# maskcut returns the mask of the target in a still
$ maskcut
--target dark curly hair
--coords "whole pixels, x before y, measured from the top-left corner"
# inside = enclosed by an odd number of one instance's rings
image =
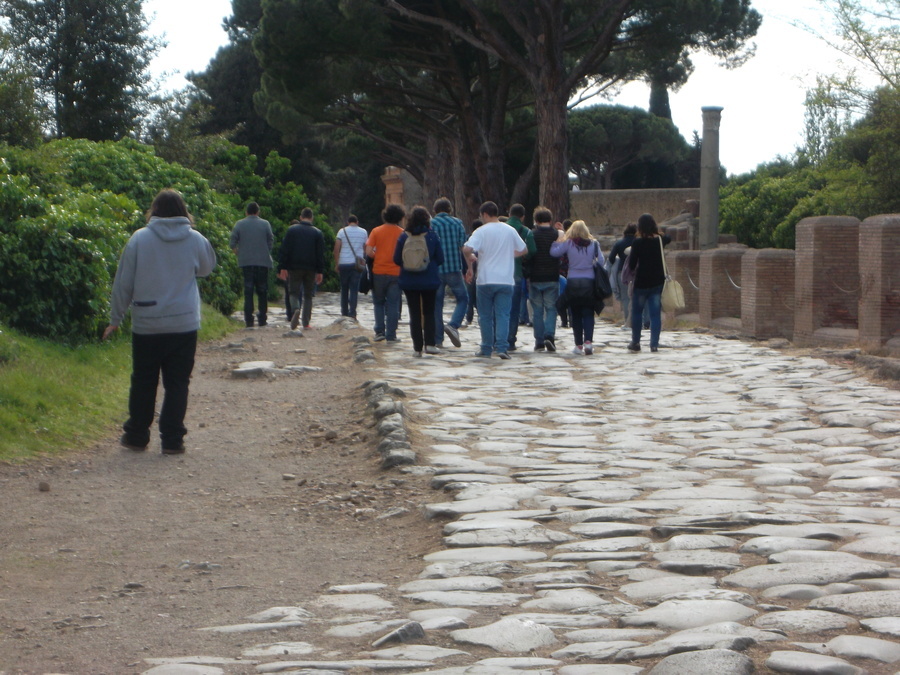
[[[391,204],[384,209],[382,213],[382,218],[385,223],[394,224],[399,224],[407,214],[402,206],[395,204]]]

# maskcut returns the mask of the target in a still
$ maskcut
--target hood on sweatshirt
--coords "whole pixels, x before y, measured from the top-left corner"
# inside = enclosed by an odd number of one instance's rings
[[[189,218],[179,216],[162,218],[153,216],[150,219],[146,227],[163,241],[179,241],[184,239],[189,236],[192,228],[192,224]]]

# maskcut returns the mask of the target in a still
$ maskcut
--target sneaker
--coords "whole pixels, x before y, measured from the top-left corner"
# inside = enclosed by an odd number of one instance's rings
[[[458,348],[461,347],[461,342],[459,336],[458,330],[450,325],[444,325],[444,332],[450,340],[453,345]]]
[[[658,352],[658,346],[651,346],[650,349],[650,351],[654,353]]]
[[[577,345],[573,348],[572,353],[578,355],[584,355],[584,350],[582,346],[581,345]]]
[[[506,352],[498,352],[498,357],[503,360],[507,360],[511,359],[510,353]]]
[[[162,450],[162,454],[167,455],[176,455],[185,453],[185,447],[183,443],[179,443],[177,446],[167,447],[163,446]]]
[[[296,330],[299,324],[301,316],[300,309],[296,309],[293,314],[290,321],[290,326],[291,330]]]
[[[262,321],[258,323],[258,325],[260,328],[265,327],[268,325],[267,321]]]
[[[395,337],[396,338],[386,338],[386,341],[389,342],[394,343],[398,343],[402,341],[400,339]]]
[[[534,349],[535,352],[542,352],[545,350],[545,346],[544,342],[536,342]]]
[[[507,352],[512,352],[517,350],[517,346],[515,344],[511,344],[508,348]]]
[[[123,434],[119,440],[121,446],[130,450],[137,452],[145,451],[147,448],[146,444],[143,445],[135,443],[130,440],[126,434]]]
[[[589,341],[585,341],[583,346],[584,354],[587,355],[592,355],[593,353],[593,347],[591,342]]]
[[[491,358],[491,354],[480,351],[478,351],[473,355],[477,358]]]
[[[442,353],[440,349],[435,346],[425,346],[425,350],[424,348],[425,353],[432,355],[437,355]]]
[[[413,356],[421,358],[423,355],[422,351],[415,351]]]
[[[641,351],[641,346],[637,343],[631,342],[633,343],[629,343],[627,348],[628,350],[633,352],[637,352]]]
[[[386,336],[382,333],[376,333],[374,337],[374,341],[377,342],[384,341]]]
[[[311,325],[308,325],[308,324],[303,327],[305,331],[311,329]]]
[[[556,352],[556,348],[554,338],[546,338],[543,344],[548,352]]]

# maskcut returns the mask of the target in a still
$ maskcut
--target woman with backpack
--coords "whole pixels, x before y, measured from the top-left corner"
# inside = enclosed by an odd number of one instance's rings
[[[410,315],[409,322],[415,357],[421,357],[424,353],[437,354],[441,352],[436,346],[435,299],[441,280],[438,269],[444,259],[440,239],[431,228],[431,216],[423,206],[415,206],[408,217],[405,230],[398,239],[393,257],[394,263],[400,266],[399,285],[406,297]]]
[[[568,270],[565,297],[566,303],[571,310],[571,320],[575,344],[574,353],[588,356],[593,354],[592,341],[595,321],[596,301],[594,290],[594,260],[598,260],[601,265],[605,262],[598,242],[594,240],[584,220],[576,220],[564,235],[560,231],[560,239],[551,245],[550,254],[557,258],[568,257]]]

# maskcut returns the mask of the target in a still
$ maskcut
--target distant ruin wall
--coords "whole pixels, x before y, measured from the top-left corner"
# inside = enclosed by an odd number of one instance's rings
[[[643,213],[651,213],[659,224],[674,217],[685,211],[687,200],[699,200],[700,188],[687,188],[685,189],[639,189],[617,190],[592,190],[574,191],[570,193],[570,213],[573,220],[581,219],[585,221],[594,233],[607,234],[620,233],[628,223],[633,222]]]

